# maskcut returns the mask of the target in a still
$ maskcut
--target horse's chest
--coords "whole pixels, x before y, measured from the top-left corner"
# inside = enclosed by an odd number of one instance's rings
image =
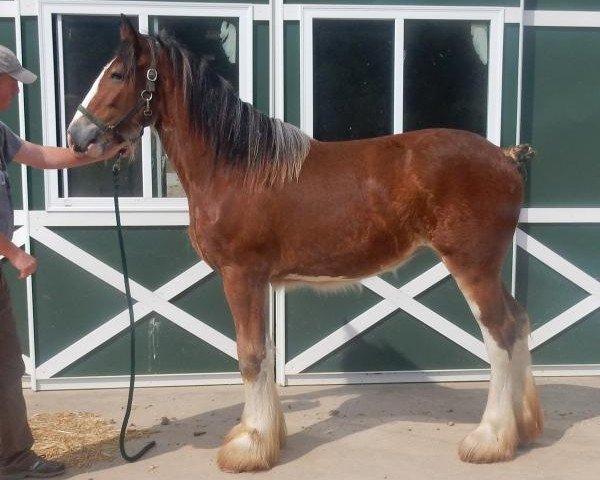
[[[215,246],[219,243],[216,225],[219,218],[206,209],[194,208],[190,208],[190,221],[189,234],[191,243],[199,255],[208,263],[213,267],[218,264],[218,252]]]
[[[213,267],[217,267],[222,264],[231,261],[239,249],[244,247],[244,233],[247,229],[242,221],[233,215],[226,215],[221,208],[198,208],[190,211],[190,239],[198,254]]]

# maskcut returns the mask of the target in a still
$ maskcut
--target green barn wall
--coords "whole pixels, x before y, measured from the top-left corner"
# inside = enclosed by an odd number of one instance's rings
[[[600,28],[525,27],[521,140],[535,145],[538,155],[528,169],[526,207],[600,207],[600,195],[597,188],[600,169],[597,159],[600,116],[594,102],[600,80]],[[35,240],[31,249],[41,263],[33,282],[33,294],[38,365],[125,308],[123,295]],[[309,372],[485,368],[485,363],[405,313],[397,312],[309,368]],[[136,327],[139,356],[139,373],[228,372],[238,370],[235,361],[153,312],[140,321]],[[305,289],[288,293],[286,301],[287,327],[286,356],[289,360],[381,299],[364,287],[358,291],[321,295]],[[126,228],[126,240],[132,278],[152,291],[197,261],[184,227]],[[588,294],[519,248],[517,256],[517,297],[527,308],[536,329]],[[549,225],[525,225],[522,229],[595,277],[600,277],[596,248],[600,237],[598,225]],[[599,338],[600,312],[596,311],[533,352],[534,364],[599,364],[600,354],[593,340]],[[199,318],[228,337],[234,338],[233,324],[218,275],[213,274],[172,301],[176,306]],[[503,87],[501,145],[514,145],[517,122],[519,25],[504,25]],[[284,119],[299,126],[300,122],[300,22],[287,20],[284,25]],[[127,374],[128,359],[127,338],[122,334],[59,373],[58,377]],[[452,279],[447,278],[416,298],[477,338],[482,338],[466,304]],[[85,227],[53,228],[53,231],[120,271],[113,229],[105,227]],[[254,105],[263,112],[269,110],[269,22],[254,21]],[[315,0],[285,2],[295,4],[490,6],[519,7],[519,0],[406,0],[349,0],[337,2]],[[26,138],[36,142],[42,142],[40,82],[24,87]],[[38,74],[40,59],[37,17],[20,18],[24,64]],[[14,302],[23,348],[28,353],[26,283],[17,280],[13,270],[5,266]],[[552,10],[600,10],[600,4],[583,0],[526,0],[527,9]],[[397,286],[436,263],[432,254],[421,254],[395,273],[385,274],[384,279]],[[28,169],[29,208],[43,211],[45,203],[43,172]],[[12,19],[0,18],[0,42],[15,49],[15,25]],[[16,207],[22,208],[20,166],[10,166]],[[0,113],[0,119],[17,131],[20,118],[15,104],[9,112]],[[511,278],[511,256],[506,259],[505,282]]]
[[[589,28],[525,27],[525,63],[523,75],[523,99],[522,140],[533,144],[539,153],[530,166],[527,187],[526,206],[547,207],[600,207],[600,196],[598,192],[598,179],[600,175],[600,165],[597,154],[600,146],[600,141],[597,133],[600,129],[600,110],[592,99],[597,98],[600,81],[600,28]]]

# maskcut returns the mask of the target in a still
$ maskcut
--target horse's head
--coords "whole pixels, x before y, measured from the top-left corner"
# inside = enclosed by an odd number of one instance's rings
[[[158,46],[153,38],[140,35],[123,15],[120,30],[121,43],[116,55],[103,69],[77,111],[67,130],[69,146],[82,153],[91,147],[100,148],[102,152],[117,143],[126,142],[132,147],[135,142],[141,135],[143,127],[153,124],[156,118],[154,96],[157,78]]]

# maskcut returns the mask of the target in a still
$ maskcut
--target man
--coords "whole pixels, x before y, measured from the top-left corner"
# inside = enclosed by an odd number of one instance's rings
[[[0,266],[0,480],[55,476],[64,472],[65,466],[60,463],[49,461],[36,455],[32,450],[33,440],[27,419],[25,402],[22,392],[21,379],[25,371],[12,311],[9,291]],[[86,153],[78,153],[66,148],[40,146],[20,139],[4,123],[0,122],[0,252],[19,273],[19,279],[24,279],[36,271],[36,259],[12,243],[13,221],[13,211],[6,165],[12,161],[38,168],[56,169],[79,166],[116,157],[124,145],[118,146],[104,152],[92,145]],[[19,61],[12,51],[0,44],[0,111],[6,111],[19,91],[18,82],[31,83],[37,79],[36,75],[22,67]]]

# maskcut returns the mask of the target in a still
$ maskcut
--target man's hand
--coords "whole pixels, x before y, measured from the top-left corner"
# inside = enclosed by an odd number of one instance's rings
[[[108,160],[116,157],[121,153],[125,154],[129,152],[130,144],[126,142],[116,144],[105,150],[95,144],[91,144],[85,152],[76,152],[71,148],[44,146],[25,141],[14,157],[16,162],[37,168],[48,169],[56,169],[77,167],[104,160]]]
[[[37,268],[37,261],[35,258],[19,248],[14,249],[14,253],[6,257],[15,269],[16,268],[19,272],[19,279],[23,280],[24,279],[35,272]]]
[[[24,279],[35,272],[37,267],[37,262],[35,258],[23,250],[21,249],[10,240],[0,231],[0,255],[3,255],[10,263],[13,267],[19,271],[19,279]]]
[[[129,151],[129,143],[124,142],[122,143],[113,145],[111,148],[103,151],[101,147],[95,143],[90,144],[85,152],[76,152],[73,148],[73,153],[80,162],[87,163],[116,158],[119,154],[121,152],[125,154]]]

